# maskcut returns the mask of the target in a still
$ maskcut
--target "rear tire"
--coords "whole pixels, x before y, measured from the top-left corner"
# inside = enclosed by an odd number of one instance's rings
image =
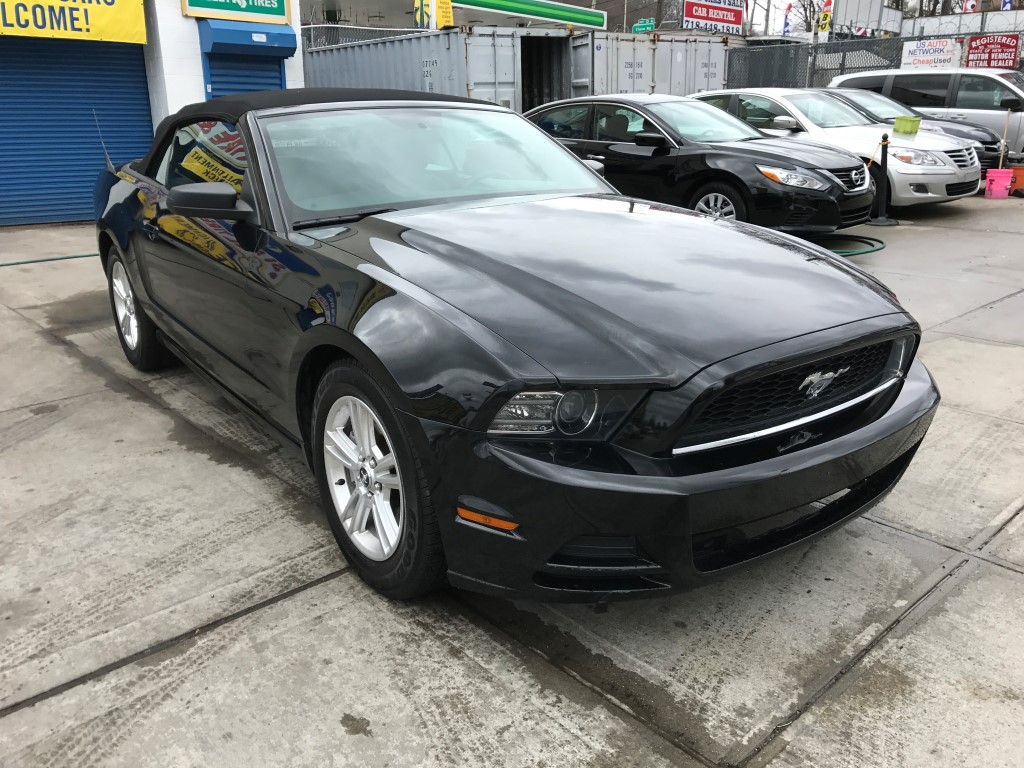
[[[328,368],[317,387],[313,408],[312,423],[313,461],[321,499],[333,532],[344,555],[363,581],[387,597],[405,600],[421,596],[443,585],[446,566],[437,520],[421,463],[386,391],[366,369],[353,362],[337,362]]]
[[[697,190],[692,197],[688,207],[700,213],[717,218],[747,222],[747,207],[742,193],[734,186],[726,182],[715,181],[704,185]]]
[[[159,370],[175,365],[177,360],[158,338],[156,326],[142,308],[120,254],[113,246],[108,252],[107,267],[108,291],[117,334],[126,359],[137,369],[146,372]]]

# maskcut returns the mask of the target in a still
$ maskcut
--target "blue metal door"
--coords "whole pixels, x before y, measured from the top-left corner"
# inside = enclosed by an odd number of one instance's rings
[[[97,116],[108,151],[116,165],[143,156],[148,151],[153,133],[142,45],[0,36],[0,225],[86,220],[94,217],[93,193],[97,175],[105,165],[93,110]]]
[[[232,54],[208,53],[206,57],[208,73],[208,82],[207,97],[211,98],[238,93],[284,88],[284,64],[281,58],[266,56],[256,56]]]

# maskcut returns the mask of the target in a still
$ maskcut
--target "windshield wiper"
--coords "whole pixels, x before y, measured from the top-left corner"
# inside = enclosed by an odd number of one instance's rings
[[[297,221],[292,224],[292,229],[296,230],[308,228],[322,227],[355,222],[367,217],[397,211],[398,209],[391,207],[383,207],[381,208],[366,209],[344,214],[314,219]]]

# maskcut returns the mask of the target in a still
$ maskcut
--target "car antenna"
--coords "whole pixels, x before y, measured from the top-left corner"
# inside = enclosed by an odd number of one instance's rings
[[[114,173],[115,169],[108,154],[99,124],[97,114],[95,108],[92,111],[104,156],[107,170]]]

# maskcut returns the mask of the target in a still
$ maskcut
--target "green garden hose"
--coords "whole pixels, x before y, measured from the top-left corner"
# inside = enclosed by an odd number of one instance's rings
[[[828,235],[816,235],[806,238],[830,250],[840,256],[846,257],[864,255],[882,250],[886,247],[883,240],[859,235],[837,234]],[[858,244],[864,247],[833,247],[846,244]]]
[[[98,253],[83,254],[51,257],[38,259],[9,262],[0,263],[0,267],[5,266],[10,266],[27,265],[57,261],[84,258],[95,257],[99,255]]]

